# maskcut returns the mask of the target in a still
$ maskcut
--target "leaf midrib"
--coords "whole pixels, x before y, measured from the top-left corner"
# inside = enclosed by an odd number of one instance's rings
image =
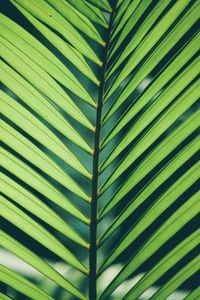
[[[93,167],[92,187],[91,210],[90,236],[89,262],[89,299],[93,300],[97,299],[96,283],[97,279],[97,251],[98,247],[97,242],[97,235],[98,215],[97,206],[98,208],[99,190],[99,185],[100,165],[99,160],[101,149],[101,139],[102,117],[102,112],[104,100],[105,93],[104,92],[105,87],[107,66],[109,49],[110,49],[110,45],[112,25],[114,20],[115,10],[113,10],[110,16],[109,26],[107,30],[106,37],[106,42],[104,52],[103,62],[100,81],[98,101],[96,115],[96,127],[94,139]]]

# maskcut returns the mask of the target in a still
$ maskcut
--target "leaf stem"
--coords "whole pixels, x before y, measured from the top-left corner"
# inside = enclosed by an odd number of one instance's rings
[[[104,92],[106,77],[108,54],[110,44],[110,40],[111,30],[113,22],[114,16],[114,11],[112,11],[110,19],[109,26],[107,30],[107,34],[106,43],[104,51],[104,58],[102,67],[101,78],[99,88],[99,93],[97,109],[96,116],[96,125],[95,138],[93,160],[93,168],[92,189],[91,212],[90,235],[89,263],[89,300],[96,300],[97,298],[96,284],[97,280],[97,247],[98,249],[97,242],[97,226],[98,222],[97,218],[98,212],[99,187],[98,180],[99,182],[99,160],[101,148],[101,144],[100,141],[101,137],[102,117],[102,111],[104,99]]]

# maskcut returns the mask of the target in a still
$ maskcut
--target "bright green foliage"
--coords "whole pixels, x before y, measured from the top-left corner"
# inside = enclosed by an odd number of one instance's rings
[[[200,294],[200,287],[199,287],[196,289],[187,296],[183,299],[186,300],[198,299],[198,298]]]
[[[94,105],[94,103],[90,96],[73,74],[73,73],[62,64],[60,60],[55,57],[46,47],[26,31],[11,20],[5,16],[1,14],[1,32],[2,36],[12,44],[13,44],[20,50],[25,54],[31,58],[34,52],[34,61],[40,63],[38,64],[57,80],[73,92],[83,99],[88,102],[92,105]],[[74,106],[74,102],[68,97],[68,102]],[[70,51],[68,55],[73,56]]]
[[[10,300],[11,298],[1,293],[0,292],[0,296],[2,300]]]
[[[88,196],[84,192],[69,176],[65,173],[46,155],[40,150],[32,143],[21,135],[14,129],[3,121],[1,121],[1,135],[2,141],[8,145],[21,154],[32,163],[37,165],[38,164],[40,165],[42,170],[51,176],[56,180],[62,184],[67,188],[72,189],[75,194],[87,201],[89,200]],[[30,175],[28,177],[24,176],[24,169],[23,172],[18,171],[21,173],[16,176],[22,176],[28,180],[32,185],[34,181],[30,180]],[[15,166],[14,169],[16,173],[19,169]],[[9,162],[6,160],[2,159],[2,163]],[[12,168],[11,163],[9,163],[10,167],[6,166],[6,168]],[[29,173],[30,173],[30,169],[26,164],[26,169],[29,169]],[[41,185],[37,183],[38,184],[37,189]],[[32,169],[31,172],[36,174]],[[19,163],[24,166],[22,162]],[[18,160],[15,157],[14,160]],[[35,175],[39,177],[39,174]],[[41,182],[41,177],[40,180]]]
[[[200,255],[199,255],[188,264],[179,272],[166,284],[154,295],[151,298],[152,300],[159,299],[163,300],[171,294],[173,290],[174,290],[183,282],[197,271],[199,271],[200,265]]]
[[[18,274],[7,268],[2,265],[0,265],[0,275],[1,281],[9,285],[10,285],[17,290],[30,297],[33,299],[37,299],[38,298],[42,300],[52,300],[53,298],[48,295],[38,288],[33,284]]]
[[[55,270],[38,256],[15,240],[8,235],[1,231],[0,230],[0,234],[1,240],[0,245],[12,252],[19,257],[28,263],[33,266],[39,271],[46,276],[56,282],[56,283],[64,288],[68,287],[73,293],[75,295],[78,297],[80,296],[81,297],[80,293],[62,276]]]
[[[128,294],[125,299],[129,300],[132,299],[137,299],[138,296],[142,294],[142,292],[146,289],[161,276],[174,265],[192,249],[196,246],[198,245],[198,240],[200,236],[200,230],[198,230],[181,243],[163,259],[149,272],[141,279],[138,283]]]
[[[88,272],[73,255],[50,233],[44,228],[33,220],[21,210],[14,205],[10,202],[1,196],[0,201],[2,209],[1,215],[21,229],[35,239],[41,243],[49,249],[50,249],[67,262],[71,264],[75,267],[83,272]]]
[[[59,231],[76,242],[83,246],[87,247],[87,245],[79,235],[69,226],[56,214],[47,206],[41,201],[37,198],[32,195],[26,190],[8,177],[3,174],[1,176],[1,191],[5,193],[8,196],[33,214],[40,218]],[[70,207],[71,214],[76,216],[77,212],[76,210],[73,214],[73,211],[76,208]]]
[[[193,281],[200,267],[200,259],[196,253],[200,235],[196,220],[198,215],[200,194],[198,190],[200,165],[199,160],[199,104],[200,82],[199,77],[200,61],[198,56],[200,37],[198,30],[200,6],[199,0],[157,0],[9,0],[1,3],[4,12],[0,14],[0,78],[1,82],[0,101],[1,112],[0,131],[1,142],[0,213],[2,224],[0,230],[0,255],[3,250],[19,258],[41,274],[41,279],[28,278],[22,272],[8,266],[6,261],[0,265],[0,279],[5,293],[0,292],[0,300],[13,299],[19,292],[29,299],[133,300],[138,298],[149,289],[158,287],[150,299],[163,300],[180,289],[187,289],[185,300],[200,300],[200,290]],[[105,280],[108,271],[115,267],[116,261],[121,271]],[[45,252],[51,254],[58,264],[48,260]],[[133,282],[123,290],[123,283]],[[61,272],[58,267],[59,263],[64,266]],[[105,285],[97,287],[103,280]],[[136,283],[135,276],[140,278]]]

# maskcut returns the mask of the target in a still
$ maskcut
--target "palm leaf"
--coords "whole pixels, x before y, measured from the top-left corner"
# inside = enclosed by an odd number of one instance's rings
[[[2,265],[0,265],[0,275],[1,281],[11,285],[19,291],[28,296],[34,299],[34,298],[38,297],[41,299],[54,299],[42,291],[30,282],[18,274],[9,269]]]
[[[145,275],[129,293],[126,298],[127,299],[137,299],[137,296],[141,294],[149,286],[159,278],[165,272],[175,264],[183,257],[192,249],[196,246],[198,245],[199,231],[198,229],[196,232],[195,232],[181,243],[167,255],[166,255],[164,259],[159,262],[150,272]],[[154,273],[154,275],[151,274]]]
[[[155,285],[160,286],[150,299],[165,299],[197,274],[200,262],[196,251],[199,239],[196,219],[199,209],[199,138],[199,59],[198,55],[199,45],[198,20],[200,4],[198,0],[166,1],[126,0],[122,1],[94,0],[8,0],[8,9],[0,15],[1,89],[0,93],[1,109],[1,184],[0,207],[2,222],[0,233],[0,246],[13,254],[43,274],[46,283],[32,282],[4,263],[0,265],[0,278],[5,289],[0,294],[0,299],[9,299],[13,296],[7,287],[32,299],[104,299],[138,299],[146,291]],[[46,262],[42,249],[71,266],[74,276],[65,276],[56,270],[56,264]],[[112,274],[106,288],[97,287],[99,278],[106,278],[106,272],[119,261],[122,269],[116,276]],[[117,288],[144,269],[143,275],[119,296]],[[196,284],[192,284],[185,299],[198,299],[200,292]],[[39,252],[25,242],[23,235],[38,244]],[[45,287],[48,277],[56,289]],[[12,9],[18,17],[12,16]],[[18,233],[15,237],[13,229]]]

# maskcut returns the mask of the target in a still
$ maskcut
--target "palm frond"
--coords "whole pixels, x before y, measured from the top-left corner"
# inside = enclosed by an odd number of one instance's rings
[[[1,112],[1,176],[0,214],[5,225],[0,230],[0,246],[18,257],[37,270],[61,289],[57,294],[36,284],[4,265],[0,265],[0,279],[4,285],[8,286],[32,299],[71,299],[110,300],[117,295],[118,288],[148,265],[139,280],[124,291],[120,299],[129,300],[137,299],[153,285],[160,286],[150,299],[165,299],[198,272],[200,262],[197,250],[200,232],[196,224],[187,232],[186,227],[196,219],[199,209],[199,114],[199,102],[200,82],[198,76],[200,65],[198,54],[200,37],[198,30],[199,0],[169,1],[113,0],[8,0],[8,4],[18,17],[11,16],[8,12],[0,14],[0,69],[2,88],[0,92]],[[29,244],[19,237],[21,233],[60,259],[82,278],[82,284],[69,276],[64,276]],[[97,281],[117,262],[121,262],[121,271],[111,278],[105,289],[96,289]],[[184,299],[198,299],[200,291],[196,284]],[[11,299],[12,294],[0,293],[0,299]],[[88,291],[84,284],[87,280],[89,284]],[[69,293],[61,297],[60,291]],[[19,233],[14,237],[13,228]],[[165,283],[159,284],[166,275]],[[175,240],[183,230],[182,236]]]
[[[47,299],[52,300],[53,298],[47,294],[42,291],[29,281],[24,278],[18,274],[2,265],[0,265],[0,275],[1,281],[11,286],[17,290],[30,297],[33,299],[38,297],[38,298],[46,300]]]

